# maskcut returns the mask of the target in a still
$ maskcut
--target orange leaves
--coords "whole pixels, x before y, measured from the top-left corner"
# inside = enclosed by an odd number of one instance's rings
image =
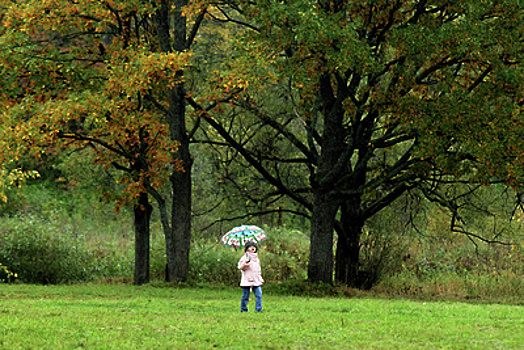
[[[192,1],[188,1],[188,4],[182,9],[182,13],[185,17],[190,18],[200,13],[200,12],[208,7],[213,4],[213,1],[209,0],[194,0]],[[175,6],[176,5],[173,5],[173,11]]]
[[[116,165],[123,171],[122,180],[131,199],[137,191],[143,191],[146,180],[154,187],[161,187],[167,180],[170,172],[182,170],[182,164],[173,159],[179,145],[171,137],[165,115],[167,90],[174,88],[183,81],[182,71],[189,67],[190,53],[158,53],[158,40],[153,19],[156,2],[137,0],[86,0],[80,1],[58,0],[32,0],[15,2],[0,0],[0,44],[8,48],[0,54],[0,73],[6,73],[8,82],[0,84],[1,107],[4,107],[2,125],[19,152],[29,153],[35,157],[54,149],[89,149],[96,154],[95,163],[108,167]],[[241,82],[224,83],[224,90],[241,88]]]
[[[247,88],[249,84],[248,81],[244,80],[240,77],[229,74],[225,74],[216,70],[213,73],[215,74],[215,78],[214,83],[218,89],[223,91],[227,93],[235,91],[241,91]]]
[[[134,48],[126,50],[114,51],[108,64],[108,81],[106,85],[106,90],[109,95],[117,93],[122,93],[131,98],[140,93],[145,93],[150,89],[154,87],[174,88],[176,84],[181,82],[180,78],[177,76],[177,72],[187,67],[189,63],[190,53],[158,53],[142,52]]]
[[[246,80],[232,72],[227,73],[216,70],[212,71],[213,75],[209,81],[210,93],[203,99],[216,102],[216,106],[215,111],[221,113],[223,112],[222,103],[226,103],[233,100],[241,93],[249,87],[250,83]],[[202,111],[198,112],[202,114]]]

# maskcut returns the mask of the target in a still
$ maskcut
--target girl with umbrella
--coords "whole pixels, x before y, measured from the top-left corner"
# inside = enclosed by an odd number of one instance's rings
[[[247,312],[248,310],[247,306],[248,304],[251,291],[253,291],[255,298],[255,308],[256,312],[262,312],[262,289],[261,287],[264,282],[261,273],[261,268],[257,253],[258,251],[258,247],[256,243],[252,241],[245,242],[245,253],[238,263],[238,269],[241,270],[242,274],[240,285],[243,291],[241,301],[241,312]]]

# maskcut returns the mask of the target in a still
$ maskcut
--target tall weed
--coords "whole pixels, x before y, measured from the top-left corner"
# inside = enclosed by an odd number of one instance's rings
[[[43,284],[50,284],[84,282],[102,278],[118,278],[129,279],[133,274],[133,249],[131,240],[100,239],[100,236],[88,237],[79,233],[74,227],[64,223],[60,220],[51,220],[32,215],[0,218],[0,261],[9,266],[11,271],[17,274],[21,282]]]
[[[87,248],[84,240],[80,237],[72,239],[71,235],[68,236],[63,227],[58,227],[33,217],[27,217],[23,220],[11,220],[3,222],[0,233],[0,260],[9,266],[13,272],[18,274],[21,281],[29,283],[39,283],[48,284],[76,282],[91,280],[96,274],[95,260],[91,251]]]
[[[412,297],[428,298],[439,297],[451,297],[463,299],[508,300],[524,300],[524,255],[520,246],[482,245],[474,245],[465,241],[458,240],[447,241],[414,241],[408,248],[401,270],[389,275],[374,288],[374,292],[390,295],[402,295]]]
[[[259,254],[264,279],[268,282],[274,282],[292,280],[304,280],[306,276],[309,240],[301,231],[283,228],[277,229],[269,228],[266,232],[269,238],[259,245]],[[218,238],[214,240],[201,238],[192,242],[190,257],[189,280],[195,283],[211,283],[229,285],[237,285],[240,279],[240,272],[237,268],[237,264],[244,251],[240,249],[225,247],[218,242]],[[165,278],[165,245],[162,239],[156,238],[152,240],[151,261],[151,276],[155,279]]]

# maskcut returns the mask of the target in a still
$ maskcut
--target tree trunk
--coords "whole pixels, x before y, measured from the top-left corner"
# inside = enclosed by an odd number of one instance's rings
[[[172,173],[171,179],[173,190],[172,217],[172,227],[174,243],[174,258],[175,265],[170,280],[180,282],[187,280],[189,267],[189,259],[191,236],[191,196],[192,190],[191,185],[191,178],[192,160],[189,151],[189,142],[181,142],[177,153],[176,158],[182,162],[184,170]],[[180,122],[179,128],[182,132],[181,137],[185,134],[185,121],[183,118]],[[182,101],[185,101],[185,95],[180,95]]]
[[[186,126],[186,95],[183,80],[184,71],[177,71],[177,76],[180,80],[176,87],[170,91],[169,123],[171,138],[179,143],[178,151],[174,155],[174,162],[182,165],[184,171],[175,171],[171,176],[171,180],[173,192],[172,215],[172,226],[174,245],[174,267],[168,267],[168,273],[170,281],[182,282],[187,280],[189,267],[189,257],[191,237],[191,181],[192,159],[189,148],[189,138]],[[176,0],[174,11],[174,35],[173,50],[182,53],[186,48],[186,38],[187,24],[185,15],[182,13],[183,7],[187,4],[187,0]]]
[[[360,288],[359,275],[360,245],[360,239],[364,223],[359,213],[360,201],[359,197],[346,201],[341,210],[341,220],[340,224],[337,228],[338,237],[335,262],[335,280],[352,287]]]
[[[333,247],[333,240],[336,215],[340,205],[339,196],[335,194],[336,182],[340,179],[341,171],[345,170],[343,166],[345,133],[343,127],[343,108],[335,97],[329,75],[320,77],[319,92],[320,109],[316,112],[322,114],[324,127],[322,138],[322,145],[317,172],[312,179],[313,197],[313,202],[311,224],[310,251],[310,258],[308,270],[308,277],[310,281],[315,282],[333,283],[333,268],[334,264]]]
[[[166,280],[178,282],[187,280],[189,265],[189,255],[191,236],[191,177],[192,159],[189,149],[189,138],[186,127],[186,97],[183,79],[184,72],[181,70],[176,72],[178,82],[177,86],[168,91],[169,105],[166,117],[169,128],[171,139],[179,143],[178,151],[173,155],[174,164],[179,164],[183,167],[183,171],[174,170],[170,180],[173,192],[173,197],[171,219],[171,232],[166,234],[166,249],[167,259]],[[182,52],[186,50],[186,40],[187,24],[183,9],[188,0],[175,0],[172,8],[170,2],[162,1],[156,15],[157,33],[162,51],[167,52]],[[172,41],[170,34],[170,28],[172,28]]]
[[[192,190],[191,186],[192,160],[189,148],[189,141],[186,128],[185,109],[186,111],[185,93],[183,84],[179,84],[170,94],[169,122],[171,138],[179,143],[178,151],[173,154],[174,163],[182,165],[183,171],[175,170],[171,176],[171,183],[173,194],[171,221],[172,236],[173,242],[172,247],[173,251],[167,251],[168,257],[167,256],[168,263],[166,280],[179,282],[187,280],[189,265],[189,256],[191,236],[191,196]],[[167,249],[170,242],[166,239],[166,247]]]
[[[317,191],[314,195],[314,199],[311,222],[310,253],[308,269],[308,279],[312,282],[321,282],[333,284],[333,243],[335,218],[338,208],[337,201],[323,191]]]
[[[135,241],[135,256],[134,283],[136,285],[141,285],[150,282],[150,219],[152,211],[152,207],[149,202],[147,193],[144,192],[139,195],[138,203],[134,207],[134,219]]]

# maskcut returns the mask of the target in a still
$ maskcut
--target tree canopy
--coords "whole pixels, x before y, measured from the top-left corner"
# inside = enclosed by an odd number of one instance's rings
[[[236,42],[240,55],[236,65],[250,85],[243,96],[235,100],[235,105],[259,119],[248,128],[244,118],[241,134],[230,133],[226,122],[218,118],[210,120],[226,141],[232,145],[271,186],[274,196],[288,196],[308,210],[311,218],[311,252],[309,264],[310,280],[332,283],[333,230],[337,230],[336,279],[359,287],[366,272],[359,270],[360,237],[364,223],[409,190],[420,189],[431,199],[440,200],[439,187],[450,182],[506,183],[515,187],[522,182],[522,139],[523,69],[522,62],[524,33],[521,25],[524,8],[516,1],[487,1],[471,3],[457,1],[236,1],[236,7],[255,28]],[[289,164],[303,173],[289,181]],[[280,97],[261,92],[280,88]],[[453,210],[452,199],[440,202]],[[263,133],[264,137],[257,139],[253,135]]]
[[[4,76],[1,95],[6,131],[13,140],[23,140],[27,151],[40,158],[43,147],[91,147],[98,155],[97,161],[126,171],[129,197],[146,227],[149,219],[148,194],[159,202],[166,238],[170,279],[184,281],[189,261],[192,158],[188,144],[198,132],[208,144],[229,146],[257,177],[252,184],[269,204],[287,198],[296,203],[289,211],[311,219],[311,246],[308,279],[330,283],[334,280],[362,287],[366,275],[359,263],[362,230],[367,221],[409,191],[416,190],[454,210],[452,200],[438,192],[442,185],[457,182],[490,184],[497,181],[518,188],[522,183],[522,136],[524,11],[519,1],[368,0],[364,1],[320,0],[275,1],[269,0],[213,2],[201,1],[84,1],[79,3],[62,0],[4,2],[0,2],[1,43],[6,49],[0,55]],[[219,35],[233,43],[218,57],[200,49],[195,41],[218,40]],[[173,193],[171,225],[165,207],[165,199],[157,190],[169,179]],[[237,25],[238,32],[203,32],[202,24]],[[198,65],[215,59],[217,66],[198,72]],[[335,230],[337,234],[336,258],[333,262]],[[212,49],[213,42],[200,46]]]

